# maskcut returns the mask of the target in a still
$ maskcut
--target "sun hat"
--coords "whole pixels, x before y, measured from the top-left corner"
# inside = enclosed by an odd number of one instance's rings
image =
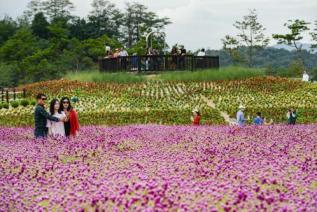
[[[196,107],[192,112],[198,113],[199,111]]]
[[[239,109],[245,109],[245,106],[241,105],[240,104]]]

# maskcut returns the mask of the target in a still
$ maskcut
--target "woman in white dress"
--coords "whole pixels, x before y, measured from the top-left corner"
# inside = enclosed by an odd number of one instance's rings
[[[65,133],[64,122],[55,122],[48,120],[47,123],[48,132],[50,136],[57,137],[66,137]],[[60,104],[59,100],[55,99],[53,99],[50,103],[50,114],[55,117],[60,119],[61,120],[65,118],[66,118],[66,114],[63,111],[59,112]]]

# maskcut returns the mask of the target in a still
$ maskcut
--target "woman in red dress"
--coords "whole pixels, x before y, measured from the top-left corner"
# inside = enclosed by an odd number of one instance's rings
[[[72,136],[76,136],[77,132],[78,130],[79,132],[79,124],[78,115],[71,105],[70,99],[67,97],[62,97],[60,105],[61,103],[60,110],[63,111],[66,115],[68,120],[69,121],[65,122],[64,121],[65,133],[67,137]]]
[[[193,125],[198,126],[200,125],[201,116],[199,110],[197,109],[195,109],[192,111],[193,113],[192,121]]]

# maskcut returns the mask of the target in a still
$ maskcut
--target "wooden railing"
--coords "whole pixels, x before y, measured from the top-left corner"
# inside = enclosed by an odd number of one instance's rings
[[[9,103],[11,99],[12,100],[15,100],[19,98],[19,97],[22,98],[26,98],[26,89],[24,89],[21,91],[17,91],[17,89],[15,88],[0,88],[0,94],[1,102],[5,102]]]
[[[172,55],[149,55],[147,56],[132,56],[113,58],[105,58],[99,60],[99,70],[105,72],[143,72],[152,71],[157,72],[161,71],[186,70],[190,70],[192,71],[202,69],[219,69],[219,56],[203,56],[203,57],[188,55],[184,56]]]

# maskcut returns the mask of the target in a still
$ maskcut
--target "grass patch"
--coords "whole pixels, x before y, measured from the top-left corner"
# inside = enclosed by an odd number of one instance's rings
[[[265,75],[265,71],[261,69],[254,68],[236,67],[226,67],[224,68],[208,70],[194,71],[193,72],[189,71],[185,71],[167,72],[161,74],[158,78],[162,80],[171,81],[205,81],[228,80],[235,80],[244,79],[252,77],[263,76]]]
[[[228,80],[233,80],[246,79],[252,77],[264,76],[266,72],[262,69],[255,68],[237,67],[226,67],[224,68],[207,70],[193,71],[169,71],[160,73],[155,75],[151,75],[132,73],[127,73],[123,72],[117,73],[105,73],[97,71],[70,72],[66,75],[66,79],[80,81],[84,82],[109,83],[138,83],[147,81],[152,80],[175,81],[205,81]]]
[[[138,83],[146,81],[146,78],[142,75],[140,75],[132,73],[126,73],[122,72],[118,73],[104,73],[97,71],[83,71],[81,72],[70,72],[64,77],[67,79],[71,80],[75,80],[83,82],[90,82],[103,83],[101,82],[110,83],[127,83],[125,84],[132,83]]]

